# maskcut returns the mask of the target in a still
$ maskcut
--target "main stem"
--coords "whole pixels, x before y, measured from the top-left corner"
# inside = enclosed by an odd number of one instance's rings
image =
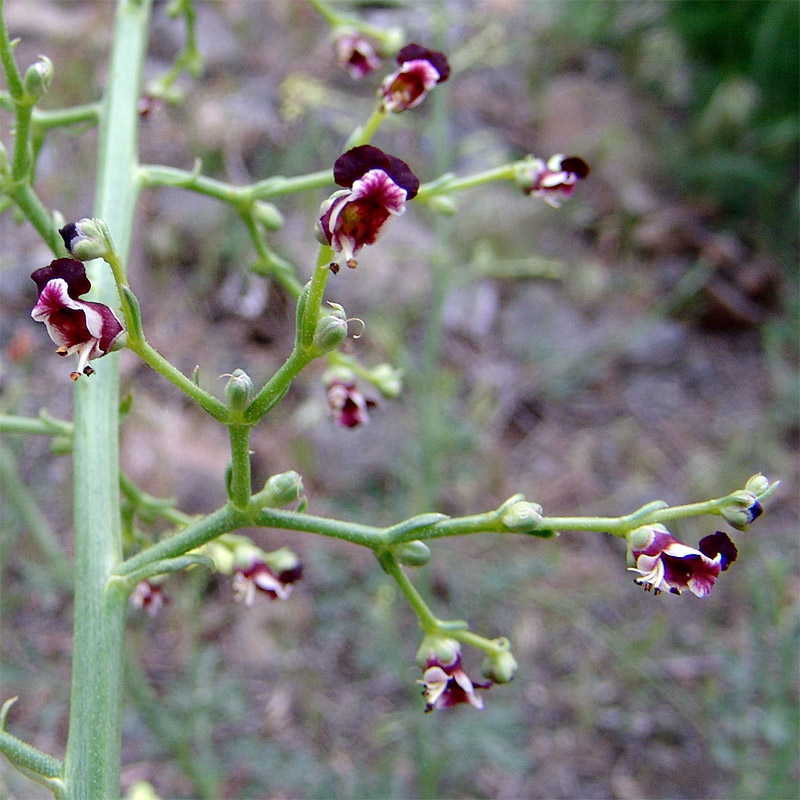
[[[116,798],[120,793],[122,662],[127,595],[107,578],[122,559],[120,520],[118,430],[119,386],[118,355],[112,354],[100,361],[95,375],[77,382],[75,395],[74,472],[75,605],[73,668],[69,728],[65,765],[65,777],[70,798]],[[152,0],[118,0],[108,82],[101,119],[98,167],[94,215],[107,223],[123,261],[129,252],[136,196],[135,173],[137,162],[137,103]],[[90,265],[94,295],[104,301],[113,302],[117,292],[109,267],[97,262]]]

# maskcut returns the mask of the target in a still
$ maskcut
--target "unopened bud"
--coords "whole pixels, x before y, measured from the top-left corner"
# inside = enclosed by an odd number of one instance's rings
[[[379,390],[382,395],[388,399],[393,399],[399,396],[402,391],[403,385],[402,379],[403,375],[403,371],[394,367],[387,363],[383,363],[378,365],[370,371],[370,382]]]
[[[770,484],[769,480],[765,476],[760,473],[757,473],[749,478],[745,485],[745,491],[751,492],[755,495],[758,496],[762,494],[769,488]]]
[[[510,530],[520,532],[530,532],[539,527],[543,517],[543,508],[539,504],[526,501],[519,501],[506,510],[501,519],[504,526]]]
[[[720,508],[720,513],[731,526],[740,530],[745,530],[747,526],[763,513],[763,508],[752,491],[742,490],[731,494]]]
[[[232,574],[234,567],[234,554],[232,549],[217,541],[211,541],[198,551],[211,558],[214,562],[217,571],[224,574]]]
[[[274,508],[281,507],[297,501],[303,497],[304,489],[301,476],[295,471],[292,470],[273,475],[267,480],[264,487],[254,498],[261,507],[270,507]]]
[[[346,338],[348,334],[348,324],[345,310],[340,304],[328,302],[331,309],[319,318],[313,336],[313,343],[315,347],[323,352],[328,352],[339,346]]]
[[[481,667],[483,676],[492,681],[499,684],[507,683],[513,679],[518,668],[518,663],[509,649],[505,649],[500,652],[487,656],[482,663]]]
[[[274,204],[263,201],[256,201],[253,207],[253,213],[256,219],[269,231],[276,231],[281,229],[284,224],[284,217]]]
[[[75,222],[69,223],[58,231],[61,236],[68,251],[78,260],[87,261],[96,258],[103,258],[109,254],[109,242],[107,236],[107,228],[101,220],[85,218]]]
[[[41,98],[48,89],[52,80],[54,70],[52,61],[46,56],[40,55],[37,61],[26,70],[23,80],[23,88],[26,94],[31,97],[35,101]]]
[[[461,653],[461,648],[458,641],[449,637],[431,634],[425,636],[416,654],[416,661],[420,668],[425,669],[433,664],[438,664],[442,666],[450,666],[457,661]]]
[[[458,207],[456,203],[451,197],[444,195],[433,195],[428,202],[433,209],[444,216],[453,216],[458,212]]]
[[[300,578],[302,573],[302,565],[300,560],[294,552],[284,546],[274,551],[264,554],[264,561],[277,578],[283,583],[292,583]]]
[[[428,563],[431,557],[431,550],[425,543],[420,540],[412,540],[414,541],[405,542],[394,547],[393,552],[398,561],[407,566],[416,567],[423,566]]]
[[[225,395],[229,408],[234,411],[243,411],[252,400],[253,390],[253,382],[245,371],[241,369],[235,369],[231,375],[225,387]]]

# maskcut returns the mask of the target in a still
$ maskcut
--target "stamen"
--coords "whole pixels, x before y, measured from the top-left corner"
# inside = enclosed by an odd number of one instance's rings
[[[61,346],[56,349],[56,354],[62,357],[64,357],[68,355],[68,350],[65,346]]]
[[[74,371],[70,373],[70,378],[73,382],[77,381],[80,377],[82,373],[75,371]]]

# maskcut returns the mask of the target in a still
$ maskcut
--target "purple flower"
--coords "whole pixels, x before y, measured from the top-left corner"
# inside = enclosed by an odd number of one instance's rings
[[[451,663],[444,663],[432,654],[428,659],[421,679],[416,682],[423,686],[423,695],[426,701],[426,713],[434,710],[451,706],[462,703],[467,703],[477,709],[483,709],[483,701],[476,693],[476,689],[486,689],[492,686],[491,682],[483,683],[473,683],[461,666],[460,652],[456,652],[455,656]]]
[[[431,88],[437,84],[446,81],[450,74],[450,67],[444,54],[423,47],[413,43],[407,45],[399,51],[397,58],[400,68],[385,78],[380,87],[381,104],[384,111],[397,113],[417,106],[424,100]]]
[[[704,597],[709,594],[719,574],[727,569],[739,553],[727,534],[719,531],[700,540],[697,550],[680,542],[661,525],[650,525],[634,530],[629,537],[629,569],[639,575],[634,581],[656,595],[665,590],[678,595],[687,588],[698,597]]]
[[[233,587],[236,602],[242,602],[249,607],[253,605],[256,591],[264,593],[271,599],[287,599],[292,591],[294,582],[300,579],[302,572],[302,564],[296,558],[294,564],[276,572],[264,561],[254,557],[246,567],[237,567],[234,574]]]
[[[559,207],[564,200],[570,197],[578,180],[586,178],[590,171],[588,164],[580,157],[556,154],[546,162],[540,158],[530,158],[523,161],[517,176],[517,181],[525,193],[542,198],[553,207]]]
[[[334,42],[334,48],[338,62],[347,70],[353,79],[361,79],[379,67],[381,62],[372,44],[363,36],[356,32],[347,32],[339,35]]]
[[[362,145],[348,151],[338,158],[334,166],[334,179],[337,184],[346,188],[335,192],[322,205],[315,233],[319,241],[330,246],[350,268],[354,268],[358,265],[354,255],[365,245],[373,244],[381,234],[383,226],[390,216],[404,214],[406,201],[415,197],[420,183],[406,163],[370,145]],[[330,266],[335,273],[339,270],[338,261]]]
[[[52,261],[49,266],[36,270],[30,277],[36,282],[39,292],[39,297],[31,313],[32,319],[44,323],[51,338],[58,347],[56,352],[62,356],[78,354],[78,370],[71,372],[70,377],[74,382],[83,374],[90,375],[95,371],[87,363],[125,345],[124,328],[115,314],[109,307],[101,303],[78,300],[80,296],[88,292],[91,286],[82,263],[73,259],[63,258]]]
[[[135,587],[130,597],[130,602],[133,607],[137,609],[144,609],[150,617],[155,617],[163,606],[168,602],[168,599],[159,585],[155,584],[148,580],[141,580]]]
[[[365,398],[354,381],[346,381],[335,379],[328,384],[327,397],[330,415],[334,422],[341,427],[354,428],[369,422],[368,409],[376,405],[375,401]]]

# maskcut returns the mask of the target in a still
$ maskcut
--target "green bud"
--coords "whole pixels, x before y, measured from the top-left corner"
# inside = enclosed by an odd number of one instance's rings
[[[256,220],[264,226],[268,231],[276,231],[281,229],[284,224],[284,217],[274,204],[258,200],[253,207],[253,213]]]
[[[292,470],[273,475],[267,480],[262,490],[253,498],[262,508],[269,507],[275,508],[284,506],[297,501],[303,497],[304,489],[301,476],[295,471]]]
[[[403,370],[394,368],[389,363],[381,363],[371,370],[369,380],[380,392],[386,399],[393,399],[399,396],[403,388]]]
[[[536,530],[541,522],[543,515],[543,509],[541,505],[523,500],[515,503],[506,510],[501,519],[504,526],[509,530],[526,533]]]
[[[253,383],[248,374],[243,369],[235,369],[231,375],[225,387],[225,395],[229,408],[233,411],[239,412],[244,410],[248,405],[252,399],[253,393]]]
[[[40,55],[37,61],[27,69],[23,79],[23,88],[26,94],[35,101],[39,99],[45,94],[49,87],[52,80],[54,70],[52,61],[46,56]]]
[[[328,302],[332,310],[320,316],[314,332],[313,343],[316,348],[323,352],[328,352],[339,346],[346,338],[348,334],[348,325],[344,309],[340,304]]]
[[[423,566],[428,563],[431,557],[431,550],[425,543],[419,540],[414,540],[395,546],[392,551],[399,562],[407,566],[416,567]]]
[[[78,260],[87,261],[96,258],[104,258],[110,253],[109,241],[107,237],[107,228],[101,220],[85,218],[73,223],[69,223],[58,231],[61,236],[68,251]]]
[[[462,650],[458,641],[449,637],[434,634],[430,634],[425,636],[416,654],[416,662],[423,669],[427,668],[431,663],[437,663],[443,666],[453,665],[459,657]]]
[[[213,560],[217,571],[224,574],[232,574],[234,567],[234,554],[232,550],[220,542],[213,541],[200,548],[200,552]]]
[[[510,650],[506,648],[500,652],[487,656],[482,663],[482,673],[487,679],[499,684],[507,683],[513,679],[518,668],[518,664]]]
[[[749,478],[745,485],[745,490],[753,493],[754,495],[758,496],[762,494],[769,488],[770,484],[769,480],[759,472]]]
[[[284,546],[278,549],[264,554],[263,557],[265,562],[274,573],[277,576],[297,570],[300,566],[300,560],[294,552]]]
[[[763,509],[756,496],[752,491],[741,490],[731,494],[720,507],[720,513],[731,526],[740,530],[745,530],[750,523],[763,513]]]
[[[428,200],[428,203],[433,209],[444,216],[453,216],[458,212],[458,207],[456,203],[451,197],[444,195],[435,195]]]

